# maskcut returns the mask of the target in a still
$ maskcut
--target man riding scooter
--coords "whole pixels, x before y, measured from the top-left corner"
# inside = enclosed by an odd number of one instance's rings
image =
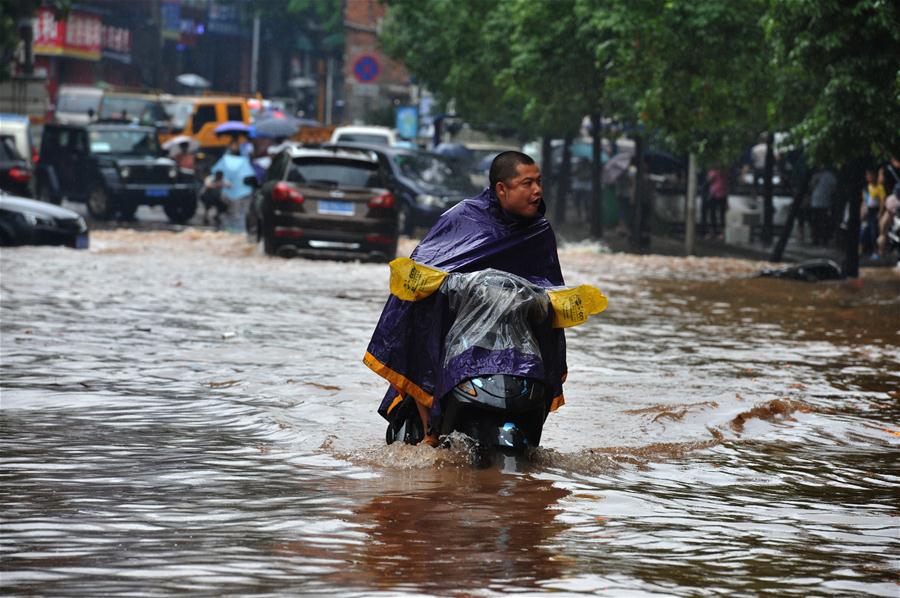
[[[414,262],[445,273],[467,273],[493,269],[514,275],[533,285],[544,288],[561,287],[564,283],[558,259],[555,235],[546,219],[540,171],[532,158],[520,152],[502,152],[494,159],[489,172],[490,188],[446,211],[410,256]],[[445,338],[453,322],[443,294],[437,293],[416,301],[407,301],[393,295],[388,299],[364,357],[364,364],[391,383],[378,410],[389,422],[413,402],[420,415],[425,443],[437,445],[442,415],[441,407],[442,356]],[[564,404],[562,387],[566,374],[565,337],[561,328],[548,328],[541,340],[542,373],[551,412]],[[515,352],[504,355],[495,366],[499,373],[515,373],[523,369],[522,356]],[[412,278],[423,275],[420,268]]]

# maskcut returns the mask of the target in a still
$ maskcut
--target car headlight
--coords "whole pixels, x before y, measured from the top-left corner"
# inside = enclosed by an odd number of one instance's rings
[[[416,201],[422,206],[428,208],[443,208],[446,206],[446,202],[444,198],[438,196],[427,194],[420,194],[416,196]]]
[[[27,212],[23,212],[22,217],[27,224],[32,227],[39,226],[50,226],[54,225],[53,219],[38,214]]]
[[[169,178],[173,179],[176,178],[177,174],[177,168],[173,167],[169,169],[168,174]]]
[[[119,173],[121,177],[121,178],[125,179],[129,178],[130,174],[130,169],[127,167],[122,167],[119,169]]]

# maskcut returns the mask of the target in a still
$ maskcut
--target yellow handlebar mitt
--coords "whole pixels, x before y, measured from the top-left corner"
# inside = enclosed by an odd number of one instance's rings
[[[426,298],[438,290],[448,273],[415,262],[409,258],[396,258],[390,262],[390,292],[401,300],[416,301]]]
[[[602,312],[607,308],[608,300],[599,289],[589,285],[581,285],[577,287],[547,291],[554,311],[553,328],[564,328],[574,326],[587,321],[588,317]]]

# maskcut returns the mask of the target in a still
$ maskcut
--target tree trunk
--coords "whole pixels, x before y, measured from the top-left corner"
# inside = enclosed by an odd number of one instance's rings
[[[603,164],[602,159],[602,128],[601,115],[597,113],[591,113],[592,135],[591,195],[591,233],[594,238],[603,238],[603,212],[602,189],[602,180],[601,176]]]
[[[776,263],[782,260],[784,251],[791,234],[794,223],[809,187],[813,172],[811,169],[805,169],[801,182],[796,191],[791,205],[783,231],[771,255],[771,261]]]
[[[632,251],[641,251],[645,246],[643,235],[643,231],[645,226],[644,219],[645,188],[644,179],[646,175],[646,168],[644,156],[644,142],[642,136],[635,136],[635,154],[636,172],[633,190],[632,205],[631,238]]]
[[[847,235],[845,250],[844,275],[850,278],[857,278],[859,274],[859,256],[860,226],[861,222],[860,213],[862,199],[861,192],[864,181],[865,165],[864,160],[856,159],[841,171],[839,182],[839,189],[849,205],[849,213]]]
[[[764,171],[764,187],[763,222],[762,241],[766,244],[771,243],[773,236],[773,223],[774,215],[773,192],[774,149],[774,135],[768,132],[766,143],[766,153]]]
[[[556,196],[553,200],[555,205],[555,221],[561,224],[566,221],[566,205],[569,194],[571,175],[571,146],[573,137],[569,135],[565,137],[564,142],[561,168],[557,182],[557,191]]]
[[[685,212],[685,255],[693,255],[695,248],[696,224],[695,201],[697,193],[697,177],[696,154],[692,152],[689,154]]]
[[[552,138],[544,136],[546,137],[542,137],[541,146],[541,171],[543,183],[543,187],[546,189],[551,189],[554,178],[552,148]]]

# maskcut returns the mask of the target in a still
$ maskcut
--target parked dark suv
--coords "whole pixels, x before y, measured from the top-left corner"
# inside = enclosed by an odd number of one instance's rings
[[[326,144],[324,148],[363,149],[377,156],[388,189],[394,194],[398,203],[400,232],[411,237],[415,232],[416,227],[430,228],[437,221],[441,214],[464,199],[475,196],[482,190],[472,183],[467,171],[455,162],[437,154],[420,150],[390,146],[354,143]]]
[[[267,255],[322,257],[336,259],[367,259],[377,261],[389,261],[397,255],[397,205],[394,197],[385,186],[385,178],[377,159],[371,152],[359,150],[332,150],[291,147],[274,156],[264,181],[254,194],[247,216],[247,231],[251,241],[263,241],[264,250]]]
[[[48,124],[44,127],[36,176],[36,194],[39,199],[58,204],[64,199],[86,203],[92,216],[104,220],[118,216],[131,220],[140,205],[161,205],[170,221],[183,224],[193,217],[197,206],[196,186],[192,171],[179,169],[173,160],[162,156],[154,127],[102,122],[85,125],[71,124]]]

